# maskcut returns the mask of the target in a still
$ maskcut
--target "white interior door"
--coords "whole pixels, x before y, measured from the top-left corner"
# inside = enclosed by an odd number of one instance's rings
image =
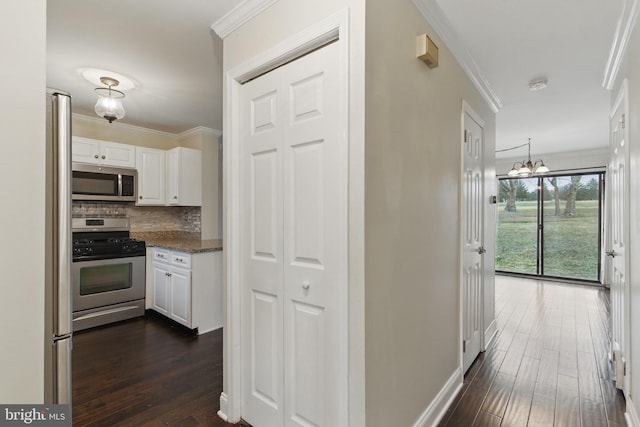
[[[481,120],[469,111],[464,111],[463,154],[462,249],[463,254],[462,277],[462,333],[463,369],[465,373],[480,352],[483,329],[482,325],[483,283],[483,255],[485,251],[483,244],[483,190],[484,186],[483,173],[483,125]]]
[[[257,426],[335,426],[347,424],[348,361],[347,274],[347,183],[348,149],[338,94],[338,43],[332,43],[245,84],[242,89],[241,140],[241,188],[242,236],[241,241],[242,337],[243,419]]]
[[[290,64],[282,70],[288,105],[286,111],[284,161],[284,268],[285,300],[284,314],[285,370],[285,426],[338,426],[347,424],[347,297],[347,221],[348,217],[347,194],[348,177],[347,173],[348,147],[342,132],[338,84],[338,43],[333,43]]]
[[[271,426],[282,425],[284,388],[283,367],[283,190],[282,160],[283,124],[285,118],[281,111],[286,95],[282,92],[279,73],[272,72],[243,85],[241,96],[241,160],[241,262],[242,360],[243,418],[258,425]]]
[[[616,387],[624,391],[628,391],[629,373],[626,365],[628,338],[628,303],[629,299],[626,251],[629,221],[628,216],[628,175],[627,171],[628,157],[628,132],[626,122],[626,83],[621,90],[610,119],[610,144],[609,187],[609,233],[607,254],[611,301],[612,337],[612,358]]]

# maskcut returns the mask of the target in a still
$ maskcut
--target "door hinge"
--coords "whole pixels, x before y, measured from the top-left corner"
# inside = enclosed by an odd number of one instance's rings
[[[468,133],[467,129],[464,129],[464,136],[463,138],[465,143],[469,142],[468,141]]]
[[[467,352],[466,351],[466,340],[463,340],[462,346],[463,348],[463,353]]]
[[[625,129],[626,122],[626,118],[625,116],[627,115],[623,114],[622,113],[621,124],[622,129]]]

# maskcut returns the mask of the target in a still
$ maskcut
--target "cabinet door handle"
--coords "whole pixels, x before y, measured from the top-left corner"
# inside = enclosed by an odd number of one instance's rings
[[[310,282],[306,281],[305,280],[302,284],[303,291],[304,290],[306,291],[309,290],[310,286]]]
[[[97,159],[99,158],[99,155],[95,154],[97,155],[94,155],[94,158]]]
[[[102,155],[101,158],[104,159],[106,158],[105,155]]]
[[[173,199],[177,199],[178,197],[177,196],[173,196]]]

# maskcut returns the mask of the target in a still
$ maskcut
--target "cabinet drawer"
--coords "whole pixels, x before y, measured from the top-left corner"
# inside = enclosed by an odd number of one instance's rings
[[[187,253],[177,252],[172,252],[171,255],[171,260],[172,264],[180,266],[186,268],[190,268],[191,266],[191,255]]]
[[[171,259],[171,253],[169,250],[157,248],[154,251],[154,261],[166,262],[169,263]]]

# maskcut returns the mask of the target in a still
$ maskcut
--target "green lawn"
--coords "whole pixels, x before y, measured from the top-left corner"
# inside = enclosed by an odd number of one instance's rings
[[[555,217],[553,203],[545,202],[544,233],[544,275],[591,280],[598,280],[598,201],[577,201],[576,206],[576,215],[569,217]],[[517,213],[504,212],[504,203],[498,203],[498,217],[496,259],[496,270],[533,274],[536,274],[537,232],[537,223],[536,219],[537,203],[534,201],[516,202]],[[564,209],[565,202],[561,201],[561,214]]]

